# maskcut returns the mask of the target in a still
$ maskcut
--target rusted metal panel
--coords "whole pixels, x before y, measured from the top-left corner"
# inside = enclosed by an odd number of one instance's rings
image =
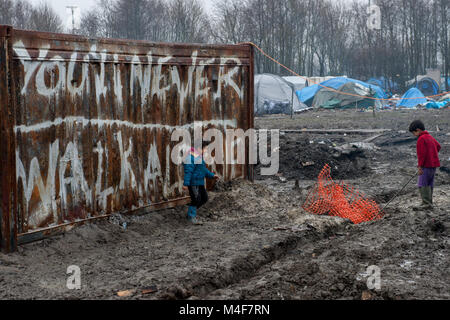
[[[12,27],[6,26],[0,26],[0,157],[1,161],[0,180],[0,197],[1,201],[0,208],[0,248],[5,252],[15,251],[17,245],[16,240],[17,232],[15,190],[16,183],[15,176],[15,143],[13,127],[15,122],[14,117],[14,101],[13,97],[15,92],[11,86],[10,75],[11,77],[11,44],[10,35]]]
[[[20,237],[110,214],[114,212],[129,212],[140,208],[165,206],[177,203],[176,199],[187,199],[182,189],[183,167],[170,162],[171,151],[178,142],[170,141],[173,130],[183,128],[193,131],[194,123],[200,124],[203,130],[215,127],[224,133],[226,129],[248,129],[253,127],[252,87],[253,75],[253,51],[249,45],[199,45],[156,43],[123,40],[93,39],[70,35],[13,30],[10,37],[12,52],[12,84],[17,90],[14,96],[14,151],[7,154],[13,155],[15,184],[17,228]],[[252,169],[247,165],[228,165],[214,165],[210,168],[227,180],[238,178],[252,178]],[[237,151],[224,146],[224,154]]]

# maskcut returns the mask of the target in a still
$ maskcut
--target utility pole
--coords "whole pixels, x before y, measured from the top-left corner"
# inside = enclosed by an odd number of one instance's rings
[[[78,9],[78,6],[66,6],[66,8],[71,10],[72,20],[72,34],[75,34],[75,10]]]

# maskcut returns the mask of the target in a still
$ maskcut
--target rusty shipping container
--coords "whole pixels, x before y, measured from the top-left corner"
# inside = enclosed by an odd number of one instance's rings
[[[141,41],[94,39],[71,35],[17,30],[7,26],[0,26],[0,147],[1,167],[0,245],[3,251],[14,251],[19,244],[39,239],[90,220],[107,216],[112,213],[168,207],[186,203],[188,199],[182,189],[183,167],[170,162],[170,153],[177,142],[171,142],[171,133],[178,128],[187,128],[192,131],[195,124],[200,124],[202,129],[215,128],[220,130],[253,128],[253,51],[250,45],[216,45],[153,43]],[[252,165],[228,165],[212,165],[213,169],[226,180],[237,178],[253,178]],[[224,152],[235,152],[228,150],[224,143]]]

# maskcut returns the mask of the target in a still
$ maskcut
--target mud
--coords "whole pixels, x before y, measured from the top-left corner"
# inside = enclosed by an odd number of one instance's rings
[[[0,254],[0,299],[387,299],[450,299],[450,278],[448,272],[450,261],[450,176],[446,168],[450,168],[450,110],[418,111],[382,112],[375,114],[350,111],[336,112],[310,112],[294,117],[272,117],[255,120],[259,128],[299,129],[304,128],[385,128],[394,130],[371,141],[378,149],[339,159],[334,158],[329,150],[347,143],[359,142],[371,136],[364,135],[310,135],[306,138],[300,134],[286,134],[282,139],[280,153],[299,161],[318,162],[309,168],[289,167],[290,162],[281,165],[284,181],[277,177],[259,179],[254,183],[239,181],[217,184],[210,194],[210,201],[198,212],[204,226],[192,226],[185,220],[186,208],[169,209],[138,216],[116,216],[79,227],[59,236],[19,247],[19,251],[10,255]],[[334,161],[336,179],[343,179],[383,206],[396,194],[416,170],[415,142],[406,131],[409,122],[420,117],[430,129],[438,140],[443,147],[440,156],[443,168],[437,172],[433,211],[414,210],[420,199],[414,181],[385,209],[385,217],[378,221],[356,225],[340,218],[309,215],[300,208],[315,180],[315,175],[309,172],[320,169],[321,161]],[[81,290],[67,289],[67,268],[72,265],[80,266]],[[376,266],[380,269],[381,290],[368,289],[368,266]],[[130,290],[129,297],[118,297],[117,291]],[[308,150],[299,156],[296,149]],[[365,164],[358,168],[354,160]]]

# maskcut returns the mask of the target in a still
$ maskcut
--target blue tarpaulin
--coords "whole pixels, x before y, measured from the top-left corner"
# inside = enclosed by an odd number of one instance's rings
[[[410,88],[404,95],[397,103],[397,107],[400,107],[413,108],[420,104],[424,104],[428,101],[427,100],[421,91],[416,88]]]
[[[314,85],[307,87],[306,87],[301,90],[296,91],[296,93],[298,97],[301,102],[306,104],[310,106],[313,100],[315,95],[322,87],[321,88],[318,84],[314,84]]]
[[[360,84],[367,88],[371,88],[376,92],[377,96],[384,99],[388,97],[386,93],[383,89],[378,86],[374,85],[358,80],[350,78],[341,77],[337,77],[323,82],[320,85],[316,84],[305,88],[296,92],[298,97],[301,102],[311,106],[312,103],[317,92],[323,88],[323,86],[337,90],[339,88],[346,83],[351,82],[359,83]]]
[[[440,109],[446,107],[446,106],[450,106],[450,99],[446,99],[446,100],[439,102],[430,102],[426,104],[426,108],[429,109]]]

